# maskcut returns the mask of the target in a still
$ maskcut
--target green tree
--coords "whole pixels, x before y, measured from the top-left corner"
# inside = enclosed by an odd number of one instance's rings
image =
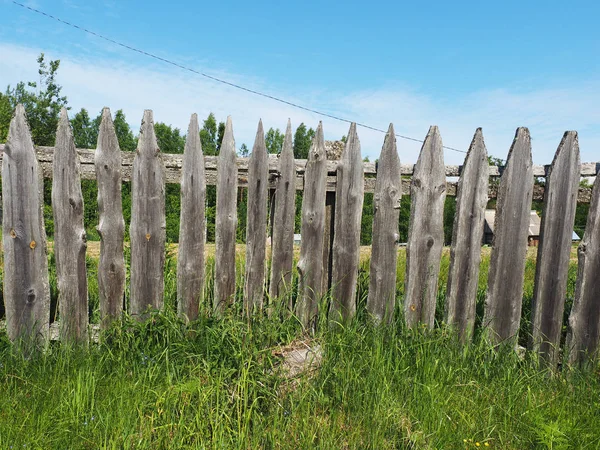
[[[91,120],[86,109],[82,108],[70,121],[72,126],[75,145],[78,148],[83,148],[92,149],[96,148],[97,142],[98,128],[99,124]]]
[[[250,152],[246,144],[244,142],[240,147],[238,152],[238,156],[241,157],[248,157]]]
[[[214,113],[210,113],[206,120],[203,123],[203,127],[200,131],[200,138],[204,155],[218,155],[224,134],[225,126],[224,122],[217,123]],[[206,211],[207,225],[207,241],[214,242],[215,236],[216,201],[216,186],[207,186],[207,207]]]
[[[0,93],[0,143],[5,143],[7,138],[10,122],[12,118],[13,110],[9,96],[4,94]]]
[[[285,136],[285,135],[281,133],[279,129],[270,128],[267,132],[265,136],[265,142],[268,153],[273,154],[278,154],[281,152]]]
[[[316,132],[311,128],[307,130],[305,123],[301,123],[298,127],[294,135],[293,150],[295,159],[307,159],[311,144],[312,144],[312,140]]]
[[[165,189],[166,215],[166,236],[168,242],[178,242],[179,236],[181,196],[180,185],[176,184],[167,184]],[[158,145],[162,153],[178,154],[182,154],[185,147],[185,136],[181,135],[180,130],[172,127],[163,123],[156,123],[154,127]]]
[[[39,82],[19,82],[14,89],[8,87],[6,93],[10,100],[13,111],[19,102],[24,105],[30,127],[33,141],[36,145],[43,145],[50,146],[54,145],[60,111],[62,107],[67,107],[67,96],[61,96],[62,87],[56,82],[56,75],[60,64],[60,60],[46,62],[43,52],[37,60],[39,66],[38,73],[40,78]]]

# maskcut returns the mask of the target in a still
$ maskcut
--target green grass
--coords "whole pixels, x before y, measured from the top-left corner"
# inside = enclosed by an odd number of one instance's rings
[[[303,337],[296,319],[261,318],[249,325],[241,319],[240,307],[219,319],[210,316],[208,307],[203,308],[199,320],[186,326],[175,315],[176,287],[175,258],[168,257],[165,284],[165,310],[138,324],[126,317],[101,337],[100,343],[83,348],[52,343],[47,349],[23,356],[0,332],[0,448],[115,448],[375,448],[477,448],[522,449],[600,448],[600,380],[597,372],[565,369],[555,374],[542,370],[528,358],[521,360],[513,351],[494,352],[477,337],[472,345],[463,348],[442,324],[432,332],[404,330],[401,318],[388,327],[372,328],[365,319],[364,305],[368,284],[368,261],[363,261],[359,278],[359,313],[356,321],[345,329],[331,331],[323,325],[314,340],[324,350],[321,369],[289,381],[280,370],[280,358],[272,351]],[[523,318],[527,317],[535,269],[534,259],[527,266]],[[439,299],[443,307],[447,255],[443,257]],[[482,313],[486,276],[481,274],[477,308]],[[90,279],[92,319],[97,310],[97,288]],[[404,260],[400,257],[398,291],[401,298]],[[572,298],[575,272],[571,269],[568,298]],[[211,277],[215,266],[209,258],[208,273]],[[238,275],[243,273],[243,260],[239,258]],[[213,290],[209,287],[206,294],[209,305]],[[93,272],[95,262],[92,258],[87,265]]]

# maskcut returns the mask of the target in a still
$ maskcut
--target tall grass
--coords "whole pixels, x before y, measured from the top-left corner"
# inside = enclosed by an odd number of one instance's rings
[[[248,323],[242,319],[241,305],[219,318],[211,316],[212,283],[207,283],[206,302],[197,321],[186,325],[176,317],[176,263],[173,253],[167,258],[165,284],[165,310],[152,313],[146,322],[135,322],[126,316],[87,348],[55,343],[26,357],[11,345],[4,332],[0,332],[0,448],[294,448],[493,448],[512,449],[535,448],[600,448],[600,381],[597,373],[572,370],[551,373],[505,349],[496,353],[477,337],[473,344],[464,348],[440,321],[434,331],[404,329],[400,315],[390,327],[373,328],[366,319],[365,304],[368,285],[368,259],[362,262],[359,278],[357,319],[347,327],[334,330],[322,325],[314,338],[305,337],[294,316],[280,321],[279,311]],[[280,345],[301,345],[299,339],[312,347],[320,346],[323,356],[321,368],[292,379],[287,378],[276,350]],[[527,317],[536,263],[528,261],[523,316]],[[481,271],[477,310],[481,318],[487,270]],[[448,255],[443,256],[439,301],[443,304]],[[398,296],[403,296],[404,259],[401,254],[398,267]],[[90,281],[90,301],[94,315],[97,308],[97,287]],[[568,298],[572,298],[575,272],[571,269]],[[210,281],[215,267],[211,257],[206,265]],[[238,278],[243,276],[243,257],[238,259]],[[95,271],[93,259],[87,265]]]

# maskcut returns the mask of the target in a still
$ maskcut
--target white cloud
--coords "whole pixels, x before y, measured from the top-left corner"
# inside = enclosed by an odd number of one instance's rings
[[[477,91],[459,100],[440,98],[402,86],[386,86],[343,94],[333,89],[314,92],[290,87],[279,88],[264,80],[226,72],[210,72],[217,76],[316,109],[384,129],[393,121],[397,133],[423,139],[430,125],[438,124],[445,145],[466,150],[476,128],[482,126],[489,153],[505,159],[517,126],[529,126],[532,135],[534,162],[550,163],[564,130],[578,129],[583,161],[599,160],[597,150],[600,146],[600,81],[585,81],[576,86],[546,87],[524,92],[501,89]],[[203,119],[212,111],[220,121],[232,115],[237,146],[245,143],[251,148],[259,118],[263,120],[264,126],[284,129],[288,116],[295,127],[302,122],[314,128],[321,119],[327,139],[337,139],[347,133],[349,125],[217,83],[177,68],[143,60],[144,66],[134,65],[140,58],[134,55],[129,58],[108,59],[90,53],[83,57],[48,52],[47,57],[61,60],[59,79],[74,111],[84,107],[95,115],[104,106],[124,110],[130,123],[137,128],[145,108],[153,109],[155,120],[171,124],[185,131],[191,113],[195,112]],[[24,80],[35,79],[39,49],[0,43],[0,88]],[[383,134],[359,127],[364,157],[377,158],[383,142]],[[398,138],[398,146],[402,162],[415,162],[421,144]],[[444,155],[448,164],[460,164],[465,155],[447,150]]]

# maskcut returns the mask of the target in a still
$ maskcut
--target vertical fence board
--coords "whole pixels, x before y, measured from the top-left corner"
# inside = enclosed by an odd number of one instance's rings
[[[228,117],[218,160],[216,195],[216,219],[215,242],[216,249],[215,260],[214,309],[218,312],[223,312],[228,306],[233,304],[235,298],[236,280],[235,253],[236,249],[237,201],[237,171],[235,145],[233,133],[231,117]]]
[[[352,123],[350,128],[342,158],[338,165],[337,174],[334,232],[332,251],[332,298],[330,306],[330,320],[348,322],[356,315],[356,294],[359,262],[361,221],[364,193],[363,168],[360,143],[356,130],[356,124]]]
[[[153,116],[152,111],[146,109],[140,129],[140,134],[132,171],[132,206],[130,231],[131,249],[131,314],[137,316],[141,315],[149,307],[156,309],[161,309],[163,305],[166,227],[165,210],[165,192],[164,169],[154,130]]]
[[[297,314],[300,321],[305,328],[314,331],[318,312],[318,304],[321,298],[322,292],[323,257],[327,164],[322,125],[320,122],[318,127],[309,152],[304,178],[304,192],[302,206],[301,245],[300,256],[298,264],[299,282],[299,289],[297,305]]]
[[[505,169],[501,178],[496,209],[493,246],[490,261],[488,280],[488,288],[483,323],[489,340],[495,344],[516,339],[520,325],[525,264],[533,186],[533,171],[530,136],[527,128],[518,128],[508,156]]]
[[[584,235],[578,248],[578,268],[575,295],[571,312],[569,318],[569,328],[566,341],[565,350],[569,364],[580,366],[587,365],[589,361],[597,359],[600,342],[600,303],[599,299],[600,285],[600,176],[596,176]]]
[[[401,179],[400,161],[397,151],[394,127],[390,124],[381,152],[377,167],[377,176],[374,197],[374,210],[372,234],[372,250],[371,254],[369,288],[367,303],[367,308],[376,323],[388,323],[392,322],[395,306],[397,267],[397,261],[398,257],[397,244],[399,237],[399,218],[402,192]]]
[[[411,209],[409,225],[409,233],[407,245],[406,280],[404,309],[406,322],[410,328],[421,322],[431,329],[434,325],[438,278],[442,250],[444,242],[443,213],[446,194],[446,181],[442,142],[437,126],[432,126],[423,144],[411,183]]]
[[[269,297],[273,299],[280,298],[288,294],[287,307],[290,312],[293,306],[290,291],[292,279],[294,233],[295,219],[295,170],[291,124],[288,120],[283,147],[279,160],[279,174],[275,195],[275,205],[274,209],[272,249],[271,277],[269,291]]]
[[[580,159],[577,133],[573,131],[565,133],[558,148],[546,179],[543,212],[541,222],[540,239],[537,257],[534,291],[532,306],[532,328],[531,347],[552,366],[556,365],[559,352],[571,249],[579,183]]]
[[[244,308],[249,318],[254,312],[262,312],[265,286],[265,273],[267,226],[268,175],[268,168],[267,153],[262,122],[262,119],[259,123],[252,154],[249,161],[248,174],[248,188],[246,246],[246,269],[244,289]]]
[[[206,182],[204,160],[199,133],[199,128],[197,114],[192,114],[189,124],[184,151],[181,182],[181,200],[179,246],[177,272],[178,314],[187,320],[192,321],[198,318],[199,306],[203,299],[205,280],[205,261],[206,221]]]
[[[474,329],[476,308],[476,301],[481,255],[481,245],[484,228],[484,216],[488,198],[488,191],[489,163],[481,129],[479,127],[474,136],[466,157],[458,187],[447,287],[446,302],[446,322],[454,328],[463,342],[472,337]]]
[[[102,328],[107,328],[114,319],[119,317],[122,313],[126,279],[126,274],[123,247],[125,226],[122,212],[121,179],[121,153],[109,108],[103,108],[97,146],[95,153],[95,162],[98,190],[99,224],[97,228],[100,238],[100,255],[98,269],[98,282],[101,322]]]
[[[11,340],[47,341],[49,332],[50,304],[49,279],[47,261],[46,238],[43,220],[43,184],[26,117],[24,108],[20,103],[16,108],[15,115],[11,122],[2,162],[3,240],[4,263],[3,296],[5,303],[8,335]]]
[[[52,205],[54,221],[54,249],[59,296],[58,301],[60,320],[60,336],[62,340],[83,342],[87,341],[88,315],[88,298],[86,260],[86,238],[83,215],[83,200],[81,186],[79,162],[66,109],[62,108],[57,132],[53,165],[52,194]]]

